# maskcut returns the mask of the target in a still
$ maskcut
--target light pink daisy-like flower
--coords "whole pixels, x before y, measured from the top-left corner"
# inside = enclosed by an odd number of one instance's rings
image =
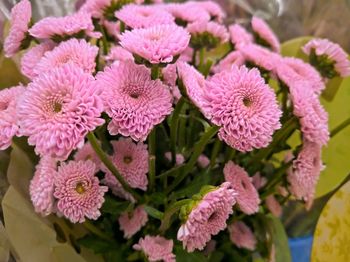
[[[230,26],[229,27],[229,32],[231,41],[234,46],[234,48],[238,50],[242,47],[253,43],[253,37],[250,33],[246,31],[247,30],[238,24],[234,24]]]
[[[224,58],[216,65],[212,68],[212,70],[214,73],[218,73],[225,70],[229,70],[234,66],[238,67],[244,65],[245,61],[244,57],[241,53],[240,51],[234,51],[230,53]]]
[[[175,256],[172,252],[173,248],[173,240],[168,240],[160,236],[152,236],[146,235],[145,238],[140,238],[138,244],[133,244],[133,248],[138,251],[142,251],[146,256],[148,261],[153,262],[159,261],[170,262],[175,262]]]
[[[266,198],[265,203],[268,209],[274,216],[279,217],[282,215],[282,208],[278,201],[277,200],[273,195],[270,195]]]
[[[5,40],[4,45],[4,51],[6,57],[11,57],[20,50],[26,39],[28,35],[28,30],[32,14],[31,3],[27,0],[22,0],[12,8],[10,22],[11,20],[11,26],[9,32],[9,34]]]
[[[103,92],[102,97],[105,102],[105,109],[107,113],[112,119],[108,126],[108,130],[113,135],[120,133],[124,136],[129,136],[136,141],[144,141],[154,126],[162,122],[166,116],[170,114],[172,110],[172,97],[167,86],[163,85],[160,80],[151,80],[150,70],[141,65],[136,65],[131,61],[121,62],[115,63],[97,75],[97,81]]]
[[[345,77],[350,75],[350,61],[348,60],[348,56],[344,50],[337,44],[330,41],[326,39],[314,39],[310,41],[302,48],[303,52],[309,55],[314,52],[316,56],[321,60],[319,61],[315,61],[314,65],[321,73],[325,77],[333,78],[330,76],[340,75],[341,77]],[[326,63],[327,67],[323,69],[321,64],[317,64],[323,60],[323,67]],[[313,63],[312,59],[310,63]]]
[[[50,41],[46,41],[34,47],[29,50],[22,56],[21,63],[21,72],[30,79],[32,80],[33,78],[37,76],[37,75],[34,71],[35,68],[42,58],[46,52],[50,51],[56,46],[54,42]]]
[[[125,212],[121,214],[118,220],[120,227],[120,228],[124,233],[124,238],[130,239],[128,238],[130,238],[136,233],[146,224],[148,220],[148,216],[146,212],[143,207],[144,206],[138,206],[137,208],[130,213],[129,212]]]
[[[279,120],[282,113],[277,102],[276,96],[274,92],[264,81],[257,69],[248,70],[246,67],[235,67],[230,70],[223,71],[215,75],[206,83],[206,87],[204,92],[203,107],[207,117],[216,125],[221,126],[219,133],[219,138],[223,140],[232,147],[243,152],[250,151],[256,148],[262,148],[267,146],[271,142],[274,131],[281,127]]]
[[[187,249],[188,252],[192,252],[196,249],[203,250],[206,244],[212,238],[210,237],[217,234],[222,230],[226,228],[226,220],[228,219],[229,215],[233,213],[232,207],[235,203],[235,199],[236,195],[234,190],[231,188],[230,183],[226,182],[216,189],[208,192],[191,211],[187,218],[187,220],[179,229],[177,235],[177,239],[183,242],[183,247]]]
[[[220,6],[220,5],[213,1],[199,1],[198,3],[200,7],[201,7],[207,11],[210,14],[211,18],[221,23],[223,22],[223,20],[226,16],[226,14]]]
[[[11,146],[13,136],[19,135],[19,127],[17,123],[18,118],[17,117],[17,112],[16,107],[18,99],[23,93],[25,91],[24,87],[20,86],[0,90],[0,150],[4,150]]]
[[[278,39],[274,33],[265,21],[257,17],[253,17],[251,22],[252,28],[255,34],[257,44],[260,44],[266,47],[270,47],[273,51],[278,52],[280,52],[280,44]]]
[[[93,148],[89,142],[87,142],[82,146],[84,147],[79,148],[77,152],[75,153],[74,158],[75,161],[79,161],[81,160],[83,161],[90,160],[95,164],[97,169],[100,169],[101,165],[102,164],[100,159]]]
[[[104,193],[108,191],[108,188],[104,186],[100,186],[98,178],[95,176],[96,168],[95,164],[91,161],[71,161],[67,163],[62,163],[57,172],[55,179],[55,183],[54,196],[57,200],[57,211],[62,214],[73,223],[81,223],[85,221],[85,218],[96,220],[101,214],[99,210],[101,208],[104,201]]]
[[[174,17],[169,13],[162,8],[156,5],[145,6],[133,4],[130,4],[125,6],[114,14],[118,19],[122,21],[128,26],[132,28],[145,28],[158,25],[169,24],[174,24]]]
[[[127,31],[120,36],[120,45],[132,53],[137,55],[147,60],[152,64],[165,63],[169,63],[173,61],[174,57],[183,52],[188,46],[190,39],[189,33],[181,27],[172,24],[170,25],[159,25],[147,28],[135,29],[131,31]]]
[[[183,155],[179,153],[180,154],[176,154],[176,161],[175,161],[177,166],[183,164],[185,161],[185,159]],[[172,160],[171,152],[166,152],[164,155],[167,160],[170,161]]]
[[[57,166],[57,162],[55,159],[48,157],[42,157],[38,165],[36,166],[36,170],[32,179],[30,183],[29,191],[31,200],[35,209],[36,213],[40,213],[44,216],[47,216],[53,212],[54,204],[54,199],[53,195],[54,187],[54,181],[56,176]]]
[[[182,26],[186,26],[188,24],[186,23],[190,23],[198,21],[209,21],[210,19],[210,15],[208,11],[206,9],[208,8],[203,7],[199,2],[189,1],[185,2],[187,3],[175,3],[167,4],[163,5],[163,8],[175,17],[175,21],[178,25]]]
[[[236,200],[242,212],[249,215],[257,212],[259,207],[260,201],[259,195],[256,189],[253,184],[251,179],[246,171],[241,167],[235,164],[230,160],[225,166],[223,172],[224,172],[225,180],[231,183],[232,188],[237,192]]]
[[[59,37],[65,38],[68,37],[74,37],[79,36],[83,33],[90,37],[97,38],[101,37],[101,33],[97,32],[94,32],[94,26],[92,22],[91,15],[85,12],[79,12],[63,17],[47,17],[39,21],[33,25],[29,31],[30,35],[36,38],[41,39],[47,39]]]
[[[88,43],[83,39],[82,40],[74,39],[69,40],[61,43],[51,51],[46,52],[43,57],[38,63],[34,69],[34,73],[37,75],[41,74],[50,70],[53,68],[61,66],[67,63],[71,63],[81,68],[84,72],[89,73],[94,73],[96,65],[95,60],[98,52],[98,48]]]
[[[210,160],[209,159],[206,155],[202,154],[198,157],[197,163],[199,167],[204,169],[205,168],[210,164]]]
[[[235,221],[235,222],[229,225],[228,228],[230,235],[230,239],[234,245],[235,245],[240,248],[244,248],[253,251],[255,250],[257,242],[257,240],[254,234],[251,230],[244,222],[240,221]]]
[[[210,34],[213,38],[218,39],[219,44],[220,43],[224,43],[228,41],[229,37],[229,35],[226,29],[226,27],[220,24],[215,22],[200,21],[189,24],[187,27],[188,32],[190,32],[192,36],[192,38],[198,37],[202,34],[206,33]]]
[[[266,177],[261,176],[261,175],[258,171],[252,178],[252,182],[255,188],[258,190],[265,186],[267,182],[267,181]]]
[[[131,53],[122,47],[120,46],[113,46],[107,56],[105,56],[105,60],[109,62],[120,61],[125,61],[129,60],[133,61],[134,59]]]
[[[105,185],[109,187],[114,195],[123,199],[125,199],[133,203],[137,202],[136,201],[132,195],[128,192],[124,190],[124,189],[117,179],[112,173],[108,172],[104,175],[106,176],[100,181]]]
[[[19,101],[17,106],[19,123],[22,135],[29,136],[28,141],[29,145],[35,145],[35,150],[38,154],[61,159],[66,159],[72,151],[84,142],[84,138],[88,132],[93,130],[98,126],[104,123],[103,119],[99,118],[103,110],[103,105],[97,90],[94,79],[90,74],[85,73],[79,68],[71,64],[66,64],[37,77],[28,86],[25,93]]]

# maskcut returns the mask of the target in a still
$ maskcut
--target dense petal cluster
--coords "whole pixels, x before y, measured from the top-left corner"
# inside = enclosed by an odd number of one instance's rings
[[[122,213],[118,219],[119,225],[120,225],[120,229],[124,232],[124,238],[125,238],[129,239],[130,238],[136,233],[146,224],[148,220],[148,216],[146,212],[143,207],[144,206],[138,206],[136,209],[131,212],[126,212]]]
[[[253,43],[253,37],[250,33],[246,31],[246,29],[238,24],[234,24],[230,26],[229,27],[229,32],[231,41],[234,46],[235,49],[239,50],[240,48]]]
[[[256,38],[255,40],[257,43],[270,48],[274,51],[276,52],[280,52],[280,44],[277,37],[265,21],[257,17],[253,17],[251,23],[253,32],[255,33]]]
[[[244,248],[253,251],[255,250],[257,242],[257,240],[254,234],[251,230],[244,222],[240,221],[235,221],[235,222],[229,225],[228,228],[230,235],[230,239],[234,245],[235,245],[240,248]]]
[[[86,142],[82,147],[77,150],[77,151],[74,155],[74,160],[78,161],[82,160],[83,161],[90,160],[95,164],[97,169],[100,169],[101,165],[102,164],[100,159],[93,148],[89,142]]]
[[[175,17],[175,21],[178,25],[182,26],[186,26],[189,22],[190,23],[198,21],[209,21],[210,19],[210,15],[208,11],[207,12],[208,7],[200,6],[204,4],[202,4],[198,2],[190,1],[189,1],[185,3],[174,3],[163,5],[163,8]]]
[[[215,20],[218,22],[222,23],[224,18],[226,17],[226,14],[219,4],[213,1],[199,1],[198,4],[201,8],[205,9],[209,14],[212,20],[214,19]]]
[[[133,55],[128,51],[123,48],[124,47],[118,46],[113,46],[110,50],[108,54],[108,55],[105,56],[105,60],[108,62],[121,61],[134,60]]]
[[[202,35],[207,34],[212,38],[213,38],[219,43],[224,43],[228,41],[229,37],[226,27],[220,24],[215,22],[200,21],[189,24],[186,29],[191,33],[192,37],[191,42],[193,38],[204,36]]]
[[[106,9],[107,8],[111,5],[112,1],[113,0],[86,0],[79,10],[81,12],[85,12],[91,14],[92,17],[97,18],[102,18]]]
[[[221,60],[220,61],[219,63],[212,68],[212,70],[214,73],[218,73],[225,70],[229,70],[236,66],[237,67],[244,65],[245,61],[245,59],[241,52],[239,51],[235,51],[231,52]]]

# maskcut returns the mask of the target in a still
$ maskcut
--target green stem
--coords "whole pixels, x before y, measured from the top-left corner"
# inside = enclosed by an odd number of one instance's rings
[[[192,65],[194,65],[195,67],[196,63],[197,51],[197,49],[195,49],[193,50],[192,59]]]
[[[333,137],[349,125],[350,125],[350,118],[348,118],[335,128],[331,131],[330,136],[331,137]]]
[[[182,206],[187,204],[191,202],[193,200],[189,199],[185,199],[176,202],[171,205],[164,213],[163,219],[160,228],[160,232],[164,233],[169,227],[170,225],[170,221],[173,214],[180,210]]]
[[[158,64],[153,64],[151,68],[151,79],[154,80],[158,79],[160,74],[160,68]]]
[[[102,25],[101,27],[102,38],[103,46],[103,54],[106,55],[108,54],[109,50],[109,44],[107,39],[107,35],[104,27]]]
[[[156,162],[155,164],[156,158],[156,127],[154,127],[148,137],[148,141],[149,159],[149,190],[152,191],[153,189],[155,179],[156,171]]]
[[[181,97],[176,106],[172,116],[171,123],[170,128],[171,126],[170,133],[170,144],[172,160],[172,164],[174,165],[176,161],[176,144],[178,132],[179,117],[181,110],[185,103],[185,99],[182,97]]]
[[[213,147],[210,160],[210,167],[213,168],[216,162],[216,160],[218,153],[219,153],[222,146],[222,142],[218,139],[216,139],[216,140]]]
[[[97,236],[105,240],[110,241],[114,241],[113,238],[112,238],[106,234],[90,222],[90,221],[87,220],[83,223],[84,227]]]
[[[199,65],[198,67],[200,71],[201,71],[204,64],[204,60],[205,48],[202,48],[198,51],[200,51],[200,58]]]
[[[120,33],[122,34],[125,30],[125,23],[121,21],[120,22]]]
[[[224,162],[225,160],[225,163],[232,159],[235,155],[236,154],[236,150],[230,147],[228,147],[226,153],[225,158]]]
[[[114,165],[110,160],[107,154],[105,154],[92,131],[88,133],[87,137],[92,147],[100,159],[105,165],[112,173],[115,176],[122,186],[124,190],[128,192],[133,195],[133,196],[136,200],[140,200],[141,199],[138,193],[136,192],[131,188],[120,174]]]

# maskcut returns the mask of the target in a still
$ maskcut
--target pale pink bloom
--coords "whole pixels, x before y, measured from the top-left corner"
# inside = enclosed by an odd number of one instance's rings
[[[198,1],[198,4],[199,6],[207,11],[211,17],[211,19],[213,19],[221,23],[223,22],[223,20],[226,16],[226,14],[219,4],[213,1]]]
[[[199,167],[204,169],[205,168],[210,164],[210,160],[209,159],[206,155],[202,154],[198,157],[197,162],[197,163]]]
[[[146,212],[143,207],[144,206],[138,206],[136,209],[131,212],[126,212],[122,213],[118,219],[119,225],[120,225],[120,229],[124,232],[124,238],[130,239],[128,238],[130,238],[142,228],[146,224],[148,220],[148,216]]]
[[[86,0],[84,4],[80,7],[79,12],[85,12],[91,14],[92,17],[97,18],[102,18],[104,15],[106,9],[112,4],[112,0]]]
[[[101,22],[105,28],[108,35],[118,41],[119,40],[120,32],[120,21],[110,21],[105,19],[101,21]]]
[[[282,215],[282,208],[278,201],[277,200],[273,195],[269,195],[265,200],[266,207],[268,208],[268,209],[274,216],[279,217]]]
[[[228,41],[229,37],[229,35],[227,31],[225,26],[215,22],[199,21],[198,22],[194,22],[188,25],[187,28],[188,32],[190,32],[192,36],[192,38],[198,36],[200,37],[201,34],[208,33],[213,37],[219,40],[220,43],[224,43]]]
[[[33,204],[34,208],[37,213],[41,213],[43,216],[47,216],[53,212],[54,204],[54,199],[53,195],[54,187],[54,181],[56,176],[57,168],[57,162],[55,159],[48,157],[41,158],[39,164],[36,166],[36,170],[32,179],[30,182],[29,191],[31,200]]]
[[[32,80],[33,78],[37,76],[37,75],[34,71],[34,70],[36,66],[40,61],[46,52],[50,51],[56,46],[54,42],[50,41],[47,41],[35,46],[29,50],[22,56],[21,63],[21,72],[27,77]]]
[[[163,8],[175,17],[175,21],[178,25],[182,26],[186,26],[188,22],[189,23],[190,23],[198,21],[209,21],[210,19],[210,15],[208,11],[198,2],[190,1],[188,1],[184,3],[172,3],[163,5]]]
[[[100,159],[93,148],[89,142],[86,142],[82,147],[78,149],[76,153],[74,155],[74,160],[78,161],[83,160],[83,161],[90,160],[95,164],[97,169],[100,169],[101,165],[102,164]]]
[[[108,172],[107,172],[104,177],[101,181],[102,183],[110,188],[113,194],[118,197],[125,199],[133,203],[137,202],[136,201],[132,195],[128,192],[124,190],[124,189],[117,179],[112,173]]]
[[[234,24],[229,26],[229,32],[231,41],[234,46],[235,49],[238,50],[242,47],[253,43],[253,37],[250,33],[246,31],[246,29],[238,24]]]
[[[269,48],[270,48],[275,52],[280,52],[280,44],[278,39],[267,23],[263,20],[257,17],[253,17],[251,22],[252,28],[252,29],[257,36],[264,42],[264,44],[267,44]],[[262,44],[263,43],[256,43],[258,44]]]
[[[133,248],[138,251],[142,251],[145,256],[146,256],[148,261],[153,262],[159,261],[170,262],[175,262],[175,254],[172,253],[173,247],[173,240],[168,240],[160,236],[153,236],[147,235],[143,238],[140,238],[138,244],[133,244]]]
[[[237,194],[236,200],[242,212],[249,215],[257,212],[259,208],[260,200],[257,190],[254,186],[251,178],[245,170],[231,161],[228,161],[225,165],[223,172],[225,177],[225,180],[229,182]]]
[[[154,26],[158,25],[169,24],[174,24],[174,17],[169,13],[162,8],[156,5],[150,5],[146,6],[133,4],[125,5],[121,10],[115,12],[115,16],[120,20],[124,22],[128,27],[133,28],[145,28]]]
[[[73,14],[62,17],[48,17],[44,18],[33,25],[29,31],[30,35],[36,38],[41,39],[48,39],[58,37],[66,38],[67,37],[74,37],[83,33],[90,37],[97,38],[101,37],[101,33],[97,32],[94,32],[94,26],[92,20],[91,15],[85,12],[78,12]]]
[[[236,195],[235,190],[231,189],[230,183],[226,182],[216,189],[208,192],[191,211],[187,218],[187,220],[179,229],[177,235],[177,239],[183,242],[183,247],[187,249],[188,252],[192,252],[196,249],[203,250],[207,242],[210,241],[212,236],[217,234],[226,228],[226,220],[228,219],[229,215],[233,213],[232,207],[235,203],[235,199]]]
[[[183,155],[179,153],[177,153],[175,159],[176,157],[176,161],[175,162],[177,166],[183,164],[185,161],[185,159]],[[164,155],[167,160],[170,161],[172,160],[171,152],[166,152]]]
[[[249,70],[243,66],[239,68],[234,67],[230,70],[226,70],[216,74],[207,81],[202,105],[203,109],[213,124],[221,126],[219,133],[219,138],[235,149],[244,152],[251,151],[255,148],[262,148],[268,146],[271,141],[274,131],[281,127],[279,120],[282,114],[277,101],[275,93],[271,87],[267,85],[256,68]]]
[[[93,73],[95,70],[96,64],[95,62],[98,51],[97,46],[94,46],[87,42],[83,39],[79,40],[74,38],[67,41],[61,43],[51,51],[46,52],[40,61],[39,61],[34,69],[34,73],[37,75],[47,72],[53,68],[61,66],[68,63],[71,63],[80,68],[87,73]]]
[[[130,61],[120,62],[111,65],[97,75],[97,81],[103,92],[101,95],[105,103],[105,111],[112,119],[108,126],[109,133],[113,135],[120,134],[124,136],[129,136],[136,141],[144,141],[154,126],[162,122],[172,111],[172,96],[168,88],[159,80],[151,80],[150,70],[142,65],[137,65]]]
[[[236,221],[234,222],[228,226],[228,228],[230,235],[230,239],[234,245],[235,245],[240,248],[244,248],[253,251],[255,250],[257,242],[257,240],[254,234],[251,230],[244,222],[240,221]]]
[[[97,170],[95,164],[89,160],[87,161],[71,161],[67,163],[61,163],[55,178],[55,182],[54,196],[57,200],[57,211],[62,214],[73,223],[80,223],[84,222],[86,218],[96,220],[101,214],[99,210],[101,208],[104,201],[104,194],[108,191],[107,187],[99,185],[99,181],[95,174]]]
[[[4,150],[11,146],[13,136],[19,135],[19,127],[17,121],[18,120],[16,107],[19,97],[23,94],[25,90],[23,86],[15,86],[17,87],[8,88],[0,90],[0,150]]]
[[[267,182],[267,178],[263,176],[261,176],[260,172],[257,172],[252,178],[252,182],[255,188],[258,190],[265,186]]]
[[[11,11],[11,19],[10,17],[11,24],[8,35],[4,43],[4,51],[6,57],[11,57],[21,49],[23,42],[28,36],[28,30],[31,19],[32,14],[31,3],[27,0],[22,0],[14,6]]]
[[[244,65],[245,61],[244,57],[241,53],[240,51],[232,51],[225,57],[221,60],[220,60],[218,64],[213,67],[212,70],[214,73],[218,73],[225,70],[231,70],[231,68],[235,66],[237,67]]]
[[[24,94],[20,99],[17,106],[18,114],[18,121],[22,135],[29,136],[28,141],[29,145],[35,145],[35,150],[38,154],[61,159],[66,159],[72,151],[84,143],[84,138],[88,132],[93,130],[98,126],[105,122],[100,116],[103,110],[103,105],[97,90],[94,79],[90,74],[85,73],[79,68],[71,64],[66,64],[39,76],[32,81],[28,86]]]
[[[173,61],[174,57],[181,54],[188,46],[190,39],[189,33],[181,27],[172,24],[168,25],[159,25],[147,28],[137,29],[124,32],[120,37],[120,45],[132,53],[137,55],[147,60],[152,64],[165,63],[169,63]]]
[[[348,56],[344,50],[337,44],[330,41],[326,39],[313,39],[306,44],[302,49],[304,53],[310,55],[311,51],[314,51],[317,56],[321,56],[325,55],[329,60],[334,62],[334,69],[341,77],[345,77],[350,75],[350,61],[348,60]]]
[[[131,53],[122,47],[120,46],[113,46],[110,50],[110,52],[104,57],[107,62],[121,61],[125,61],[129,60],[133,61],[134,59]]]

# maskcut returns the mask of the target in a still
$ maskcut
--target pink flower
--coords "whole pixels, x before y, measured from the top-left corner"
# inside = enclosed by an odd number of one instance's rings
[[[90,160],[95,164],[97,169],[100,169],[101,165],[102,164],[100,159],[94,150],[89,142],[87,142],[82,146],[84,147],[79,148],[77,152],[74,155],[74,159],[75,161],[79,161],[81,160],[83,161]]]
[[[173,246],[173,240],[168,240],[160,236],[152,236],[146,235],[145,238],[140,238],[138,244],[134,244],[133,247],[135,250],[142,251],[146,256],[148,261],[153,262],[159,261],[170,262],[175,262],[175,256],[172,252]]]
[[[89,161],[71,161],[67,163],[62,163],[58,170],[55,180],[54,196],[57,200],[57,210],[73,223],[81,223],[85,221],[85,218],[96,220],[101,214],[99,210],[101,208],[104,201],[104,193],[108,191],[107,187],[99,185],[99,179],[95,176],[96,168],[94,163],[88,160]]]
[[[226,16],[225,12],[223,10],[218,3],[217,3],[213,1],[199,1],[198,3],[200,7],[204,9],[210,14],[211,18],[221,23],[223,22],[223,20]]]
[[[115,40],[119,41],[120,31],[120,21],[115,22],[104,19],[101,22],[105,28],[108,35]]]
[[[340,75],[341,77],[345,77],[350,75],[350,61],[348,60],[348,56],[344,50],[337,44],[330,41],[326,39],[315,39],[310,41],[302,48],[303,52],[309,55],[314,52],[317,57],[321,61],[315,61],[314,65],[321,73],[325,77],[332,78],[333,76]],[[326,67],[322,69],[322,65]],[[310,63],[313,63],[312,59]]]
[[[275,52],[280,52],[280,44],[277,37],[265,21],[257,17],[253,17],[251,22],[252,28],[255,34],[257,44],[270,48]]]
[[[11,57],[21,49],[23,44],[28,45],[23,43],[28,36],[28,30],[32,14],[31,3],[27,0],[22,0],[14,6],[11,11],[11,19],[10,17],[11,24],[8,35],[4,43],[4,51],[6,57]]]
[[[112,3],[112,0],[86,0],[84,4],[80,7],[79,12],[85,12],[91,14],[92,17],[97,18],[101,18],[103,17],[106,10]]]
[[[182,26],[186,26],[188,24],[186,23],[190,23],[198,21],[209,21],[210,19],[210,15],[206,9],[208,7],[204,8],[199,2],[189,1],[188,1],[184,3],[172,3],[163,5],[163,8],[175,17],[175,21],[178,25]]]
[[[152,64],[165,63],[169,63],[173,61],[174,57],[182,53],[187,47],[189,43],[190,37],[189,33],[181,27],[174,25],[158,25],[152,27],[139,29],[135,29],[131,31],[127,31],[120,36],[121,43],[119,44],[132,53],[137,55],[147,60]]]
[[[228,226],[228,228],[230,235],[230,240],[231,240],[233,244],[240,248],[244,248],[253,251],[256,249],[257,240],[254,234],[251,230],[244,222],[240,221],[236,221]]]
[[[212,68],[212,70],[214,73],[218,73],[225,70],[231,70],[231,68],[235,66],[237,67],[244,65],[245,61],[244,57],[243,56],[240,51],[234,51],[230,53],[224,58],[216,65]]]
[[[39,76],[30,83],[25,93],[18,102],[18,117],[22,135],[29,136],[28,141],[29,145],[36,145],[35,150],[38,154],[61,159],[66,159],[74,149],[83,144],[85,135],[100,125],[105,121],[99,117],[103,109],[103,105],[96,88],[94,78],[89,74],[85,73],[79,68],[71,64],[67,64],[58,68],[54,68],[50,71]]]
[[[31,80],[37,76],[37,75],[34,71],[35,68],[42,58],[46,52],[50,51],[55,47],[55,43],[51,41],[46,41],[34,47],[29,50],[22,56],[21,63],[21,72]]]
[[[256,148],[262,148],[267,146],[272,140],[272,136],[275,130],[279,129],[281,125],[279,121],[282,113],[277,102],[276,96],[273,90],[266,84],[257,69],[248,70],[246,67],[234,67],[230,70],[226,70],[214,75],[206,84],[206,87],[204,92],[203,107],[207,117],[216,125],[221,126],[219,133],[219,138],[223,140],[232,147],[243,152],[250,151]]]
[[[132,195],[128,192],[124,190],[122,186],[118,181],[117,179],[112,173],[108,172],[104,175],[106,176],[100,181],[109,188],[110,188],[113,194],[118,197],[125,199],[133,203],[137,202],[136,201]]]
[[[101,33],[97,32],[94,32],[94,26],[92,22],[91,15],[85,12],[78,12],[71,15],[68,15],[64,17],[47,17],[39,21],[33,25],[29,31],[30,35],[36,38],[41,39],[47,39],[60,37],[64,39],[68,37],[73,37],[80,36],[81,33],[83,33],[90,37],[97,38],[101,37]]]
[[[260,202],[259,195],[256,189],[253,184],[251,179],[246,171],[241,167],[235,164],[231,161],[226,163],[223,172],[224,172],[225,180],[231,183],[232,188],[237,192],[236,200],[242,212],[249,215],[257,212],[259,207]]]
[[[145,28],[158,25],[169,24],[174,24],[174,17],[169,13],[162,8],[156,5],[145,6],[133,4],[130,4],[125,6],[114,14],[118,19],[122,21],[128,26],[132,28]]]
[[[57,162],[55,159],[48,157],[43,157],[40,161],[36,168],[35,174],[30,183],[29,191],[31,200],[35,209],[36,213],[40,213],[45,217],[53,212],[54,204],[54,199],[53,195],[54,187],[54,181],[56,176]]]
[[[206,193],[202,199],[198,200],[198,204],[196,204],[188,215],[186,221],[179,229],[177,235],[177,239],[183,242],[183,247],[187,249],[188,252],[192,252],[196,249],[203,250],[206,244],[212,238],[210,237],[217,234],[222,230],[226,228],[226,220],[228,219],[229,215],[233,213],[232,207],[235,203],[235,191],[230,187],[230,183],[223,183],[220,187],[213,189]]]
[[[176,164],[177,166],[183,164],[185,161],[185,159],[183,155],[179,153],[180,154],[176,154]],[[171,152],[166,152],[165,154],[165,158],[169,161],[173,160],[172,159]]]
[[[34,69],[34,74],[39,75],[54,68],[61,66],[67,63],[71,63],[81,68],[84,72],[89,73],[94,73],[96,65],[95,60],[98,52],[98,48],[86,42],[84,39],[80,40],[74,38],[67,41],[61,43],[51,51],[46,52],[41,60],[39,61]]]
[[[124,238],[130,239],[128,238],[130,238],[142,228],[146,224],[148,220],[148,216],[143,207],[142,206],[138,206],[137,208],[130,213],[126,212],[122,213],[120,216],[118,220],[120,227],[120,228],[124,233]]]
[[[18,99],[22,95],[25,90],[23,86],[18,86],[14,87],[0,90],[0,150],[4,150],[11,146],[13,136],[19,135],[19,127],[17,123],[18,118],[17,117],[17,111],[16,107]]]
[[[109,62],[120,61],[125,61],[129,60],[133,61],[134,59],[131,53],[120,46],[113,46],[107,56],[105,56],[105,60]]]
[[[206,155],[202,154],[198,157],[197,163],[199,167],[204,169],[205,168],[210,164],[210,160],[209,159]]]
[[[258,190],[265,186],[267,182],[267,181],[266,177],[262,176],[261,175],[258,171],[252,178],[252,182],[255,188]]]
[[[266,198],[265,203],[268,209],[274,216],[279,217],[282,215],[282,208],[278,201],[276,199],[273,195],[270,195]]]
[[[113,135],[120,133],[124,136],[129,136],[136,141],[144,141],[154,126],[162,122],[166,116],[170,114],[172,110],[172,97],[167,87],[159,80],[151,80],[150,70],[141,65],[136,65],[131,61],[121,62],[115,63],[97,75],[97,81],[103,92],[102,97],[105,103],[105,110],[112,119],[108,126],[108,130]]]
[[[253,43],[253,37],[250,33],[246,31],[246,29],[238,24],[234,24],[229,26],[229,32],[231,41],[234,46],[235,49],[238,50],[242,47]]]

